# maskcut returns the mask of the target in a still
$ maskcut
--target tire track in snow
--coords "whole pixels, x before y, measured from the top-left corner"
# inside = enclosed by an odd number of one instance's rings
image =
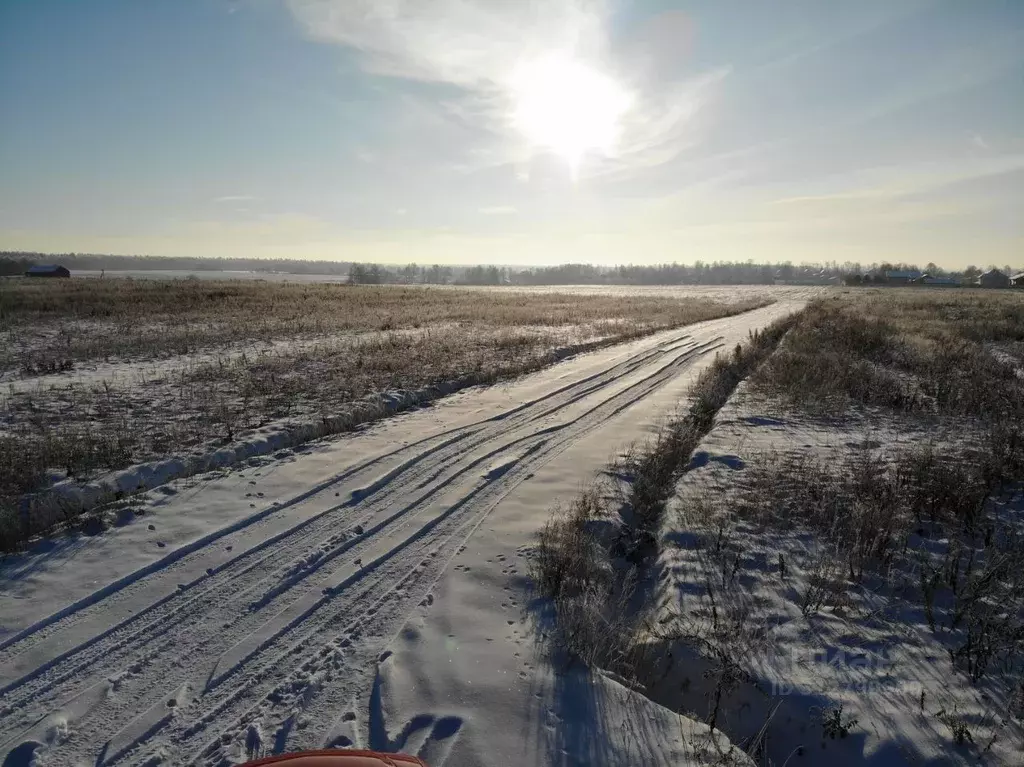
[[[289,660],[292,656],[305,657],[318,645],[322,627],[332,627],[335,620],[352,615],[352,604],[361,604],[364,598],[379,591],[378,583],[365,585],[362,571],[331,588],[331,597],[322,597],[292,618],[278,626],[274,638],[290,643],[297,634],[313,625],[314,630],[267,661],[254,673],[252,668],[254,653],[239,659],[239,665],[244,662],[248,672],[233,689],[211,696],[207,711],[194,718],[195,714],[188,712],[191,723],[180,732],[172,732],[166,737],[176,744],[187,743],[197,734],[204,732],[213,723],[220,722],[231,710],[250,698],[268,694],[292,665]],[[475,508],[469,504],[480,491],[489,488],[486,483],[464,495],[456,494],[457,501],[444,507],[443,513],[401,543],[382,543],[380,562],[371,563],[370,569],[374,571],[381,561],[387,561],[404,552],[410,543],[418,546],[406,560],[414,561],[433,548],[436,537],[428,538],[424,535],[439,522],[461,525],[461,519]],[[593,429],[613,412],[622,409],[648,393],[666,380],[689,354],[685,354],[652,376],[587,412],[584,417],[567,423],[563,428],[575,427],[573,432]],[[342,593],[351,597],[335,605],[331,613],[318,613],[319,608],[331,601],[334,593]],[[421,598],[416,596],[409,605],[396,613],[402,620]],[[354,583],[361,583],[360,592],[349,595],[346,590]],[[564,448],[573,442],[571,434],[559,441],[558,447]],[[383,580],[393,582],[399,577],[392,570],[383,575]],[[305,676],[311,661],[306,660],[297,673]],[[385,590],[384,602],[394,596],[395,590]],[[254,725],[250,723],[242,728],[244,733],[249,733]],[[379,604],[367,612],[372,616],[380,609]],[[475,466],[482,464],[489,455],[474,462]],[[438,572],[430,579],[430,585],[439,576]],[[453,549],[445,559],[455,555]],[[516,483],[526,477],[525,472]]]
[[[492,438],[489,431],[467,445],[461,443],[486,429],[508,431],[516,421],[535,420],[548,416],[590,394],[612,384],[635,371],[651,358],[663,354],[661,346],[638,354],[606,371],[568,385],[546,395],[479,422],[421,440],[365,462],[320,485],[313,491],[304,493],[277,506],[272,511],[281,511],[332,489],[336,484],[360,474],[373,472],[382,460],[408,452],[413,456],[383,475],[365,479],[352,491],[350,500],[331,507],[317,515],[264,540],[203,575],[186,580],[160,600],[84,644],[54,655],[50,663],[34,668],[33,673],[40,674],[68,656],[123,629],[126,625],[150,619],[149,630],[159,622],[180,618],[189,603],[182,600],[187,593],[201,600],[211,577],[233,569],[238,571],[228,575],[235,581],[269,565],[309,551],[309,542],[304,538],[295,538],[290,544],[286,539],[309,527],[308,536],[319,536],[324,528],[336,528],[337,523],[332,517],[374,495],[372,511],[389,505],[389,498],[414,479],[408,476],[401,484],[394,481],[425,460],[432,459],[431,466],[444,465],[445,461]],[[56,630],[46,621],[33,635],[26,629],[23,643],[6,649],[15,642],[11,639],[0,651],[0,669],[52,633],[71,627],[74,616],[68,616]],[[160,573],[165,577],[169,577],[182,558],[175,552],[160,562],[171,560]],[[133,578],[128,588],[154,572],[151,566],[144,569],[143,576]],[[1,696],[27,679],[23,678],[0,689]],[[370,515],[365,514],[351,527],[365,527]],[[523,413],[538,405],[551,404],[537,412]],[[204,540],[207,546],[218,539],[208,535]],[[105,649],[96,651],[97,658],[107,654]],[[140,639],[138,633],[124,643]],[[665,342],[664,346],[675,346],[674,340]],[[103,609],[90,604],[84,608]],[[198,547],[190,545],[188,554]],[[4,700],[0,705],[0,716],[3,712]],[[166,607],[173,600],[177,600],[174,606]],[[258,512],[261,519],[266,512]],[[221,591],[232,592],[222,586]]]
[[[413,457],[386,475],[385,479],[356,490],[349,501],[335,506],[225,563],[218,570],[198,579],[146,609],[143,619],[133,617],[103,634],[69,650],[38,670],[9,685],[2,698],[3,711],[8,714],[25,705],[40,713],[35,723],[45,720],[47,704],[59,710],[58,698],[65,700],[74,695],[73,687],[84,687],[112,668],[118,671],[127,665],[127,656],[144,656],[139,664],[118,680],[120,686],[119,705],[106,712],[97,709],[84,717],[99,720],[99,729],[110,731],[112,724],[126,712],[134,713],[146,709],[145,703],[155,704],[161,695],[144,695],[138,690],[125,701],[125,694],[132,686],[152,688],[151,681],[155,678],[167,683],[180,681],[181,673],[175,675],[170,668],[158,668],[160,659],[172,658],[171,666],[184,655],[202,654],[217,648],[195,642],[196,626],[189,626],[189,618],[200,614],[206,624],[215,624],[231,631],[231,637],[247,636],[258,630],[251,627],[254,610],[248,610],[236,618],[236,622],[218,622],[222,615],[207,608],[227,595],[237,595],[242,587],[250,591],[271,577],[261,572],[268,559],[258,557],[274,543],[288,542],[293,550],[308,549],[325,527],[337,531],[335,521],[327,518],[341,510],[368,509],[362,518],[368,520],[388,505],[390,496],[416,479],[417,465],[427,462],[428,466],[419,471],[420,487],[429,487],[433,481],[440,487],[449,485],[454,477],[447,477],[446,464],[466,452],[465,440],[475,440],[471,446],[484,445],[497,434],[507,434],[511,429],[547,418],[596,392],[612,387],[623,378],[642,368],[653,359],[665,357],[668,348],[680,348],[678,337],[660,347],[640,353],[607,371],[573,383],[534,401],[478,423],[422,441],[418,445],[435,442],[444,447],[417,453],[409,445],[393,453],[412,452]],[[687,363],[694,351],[689,349],[652,374],[593,408],[585,414],[594,425],[606,419],[619,401],[624,407],[658,387]],[[318,564],[320,557],[312,562],[309,571],[270,597],[261,607],[294,590],[296,585],[322,569],[327,562]],[[556,440],[557,445],[566,446],[583,433],[583,419],[557,429],[567,432]],[[179,720],[187,704],[170,717],[160,716],[161,728],[146,728],[139,724],[134,729],[151,738],[165,726]],[[538,431],[533,437],[534,447],[529,447],[532,438],[528,435],[518,440],[541,455],[551,452],[543,447],[549,438]],[[191,648],[167,640],[165,627],[170,623],[181,628],[175,635],[192,641]],[[461,476],[470,473],[485,460],[508,450],[508,445],[491,451],[471,465],[457,471]],[[371,473],[374,461],[345,472],[344,477]],[[510,475],[525,478],[529,472],[513,469],[495,479],[507,483]],[[125,745],[107,753],[106,758],[118,758],[132,750]],[[334,601],[339,593],[345,593],[346,587],[331,592],[317,609]],[[322,493],[333,487],[338,479],[319,485],[315,492]],[[53,627],[48,633],[57,633],[61,627],[62,617],[43,628]],[[227,601],[226,610],[238,612],[238,599]],[[368,580],[374,588],[379,582],[365,573],[355,581]],[[445,522],[446,518],[429,521],[431,531]],[[358,552],[357,545],[344,547],[340,553]],[[146,647],[157,638],[164,638],[156,649]],[[385,519],[385,523],[376,532],[386,529],[396,519]],[[21,733],[6,744],[13,745],[26,733]],[[467,504],[453,506],[452,514],[462,510]],[[413,542],[425,536],[422,531],[411,538]],[[272,557],[279,559],[282,551],[276,548]],[[372,534],[362,536],[361,541],[371,540]],[[426,498],[437,492],[436,488],[427,492]],[[294,499],[283,506],[295,505]],[[398,519],[407,517],[408,509]],[[114,716],[99,716],[103,712]],[[310,495],[302,494],[301,501]],[[149,622],[139,626],[148,617]],[[412,509],[422,504],[414,503]]]
[[[368,689],[359,670],[371,666],[407,619],[411,611],[420,604],[449,563],[500,500],[531,475],[536,468],[608,418],[651,393],[693,359],[689,351],[642,382],[589,410],[582,418],[563,427],[568,433],[555,440],[546,438],[494,482],[478,484],[444,512],[447,535],[438,534],[428,539],[416,533],[409,541],[418,545],[405,560],[415,563],[396,582],[405,587],[388,590],[376,603],[349,623],[342,622],[352,614],[347,609],[336,609],[318,619],[320,625],[312,632],[266,659],[253,664],[236,686],[222,696],[215,696],[214,715],[201,714],[198,719],[167,736],[179,748],[178,759],[185,759],[195,738],[208,730],[210,722],[223,726],[223,719],[233,715],[236,725],[225,744],[223,730],[192,756],[191,764],[218,764],[233,756],[230,752],[256,720],[265,723],[275,718],[273,710],[277,708],[278,728],[295,716],[293,700],[296,690],[315,699],[320,688],[334,677],[310,680],[329,663],[335,672],[355,673],[346,685],[332,685],[329,703],[311,708],[308,700],[304,705],[312,722],[331,719],[318,710],[331,711],[334,699],[349,700],[361,687]],[[293,623],[279,635],[290,638],[295,628],[308,625],[309,619]],[[401,543],[382,554],[385,561],[406,548]],[[372,617],[373,636],[368,637],[359,632]],[[307,659],[297,667],[287,662],[291,656]],[[350,655],[361,660],[352,667],[343,660]],[[311,746],[317,742],[316,734],[304,738]],[[429,549],[427,557],[419,556]]]

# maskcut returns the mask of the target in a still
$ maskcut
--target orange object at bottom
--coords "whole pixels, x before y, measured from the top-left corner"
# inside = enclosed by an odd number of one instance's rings
[[[241,767],[262,767],[272,765],[279,767],[430,767],[417,757],[400,754],[389,754],[360,750],[324,750],[321,751],[300,752],[269,757],[247,763]]]

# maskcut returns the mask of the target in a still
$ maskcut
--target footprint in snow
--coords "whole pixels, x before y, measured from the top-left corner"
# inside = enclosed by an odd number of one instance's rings
[[[39,742],[30,740],[21,743],[9,752],[3,763],[3,767],[31,767],[36,761],[36,751],[41,748],[43,744]]]
[[[246,758],[250,759],[257,758],[263,755],[263,738],[260,726],[255,723],[249,725],[246,732],[245,741]]]
[[[387,731],[386,725],[376,732],[372,733],[370,747],[382,750],[414,754],[431,765],[441,765],[447,763],[449,754],[464,723],[463,718],[456,716],[437,716],[433,714],[418,714],[404,724],[393,738]],[[379,715],[379,721],[384,724],[383,711],[371,711],[371,716]]]

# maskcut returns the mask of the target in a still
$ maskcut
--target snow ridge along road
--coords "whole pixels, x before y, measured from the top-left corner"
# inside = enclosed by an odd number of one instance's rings
[[[76,572],[73,557],[37,585],[24,584],[17,598],[30,600],[45,588],[47,615],[28,612],[0,644],[0,752],[5,764],[101,765],[232,764],[247,757],[303,748],[356,745],[402,747],[419,728],[419,750],[443,762],[466,718],[418,714],[393,738],[388,735],[380,671],[404,625],[430,612],[442,579],[461,576],[452,564],[485,520],[502,514],[502,502],[570,448],[586,446],[595,459],[573,462],[569,484],[579,487],[623,444],[647,434],[659,416],[650,403],[678,395],[719,349],[743,341],[748,332],[799,308],[798,302],[781,302],[746,314],[687,327],[564,362],[507,386],[466,392],[432,408],[392,419],[368,433],[330,442],[320,451],[291,460],[311,467],[286,486],[290,493],[266,509],[235,511],[235,519],[123,573],[112,563],[99,583]],[[199,488],[142,519],[154,519],[200,505],[204,487]],[[518,543],[528,543],[547,517],[551,500],[538,507]],[[116,552],[119,529],[84,543]],[[498,555],[503,575],[519,577],[508,552]],[[362,442],[370,454],[336,471]],[[0,609],[12,605],[6,575],[0,583]],[[488,723],[484,711],[474,721],[476,736],[486,739]],[[322,472],[316,483],[306,481],[318,466]]]

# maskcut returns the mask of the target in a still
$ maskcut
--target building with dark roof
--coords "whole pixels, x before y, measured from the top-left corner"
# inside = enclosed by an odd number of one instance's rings
[[[31,267],[25,272],[25,276],[30,277],[47,277],[70,278],[70,272],[66,267],[59,265],[36,265]]]
[[[978,283],[981,287],[988,288],[1009,288],[1011,283],[1009,277],[998,269],[993,269],[983,273],[978,279]]]

